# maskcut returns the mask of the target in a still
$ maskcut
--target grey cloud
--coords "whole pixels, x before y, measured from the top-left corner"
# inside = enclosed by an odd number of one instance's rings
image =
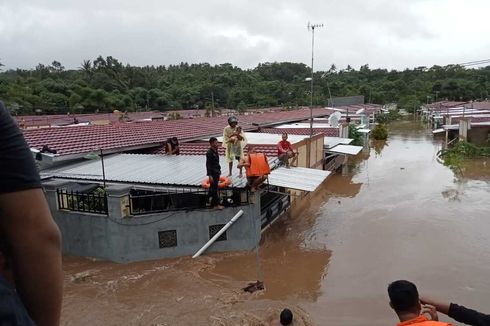
[[[451,8],[458,8],[458,0],[401,1],[377,0],[312,1],[306,2],[298,0],[271,1],[209,0],[205,1],[109,0],[104,1],[23,0],[19,1],[0,1],[0,60],[9,68],[32,68],[39,62],[48,63],[56,59],[69,68],[77,68],[83,59],[92,59],[99,55],[111,55],[125,62],[137,65],[175,64],[181,62],[207,62],[214,64],[227,62],[246,68],[251,68],[264,61],[288,61],[310,63],[311,37],[306,28],[306,22],[324,23],[326,27],[317,30],[315,40],[315,68],[326,69],[334,62],[340,69],[349,64],[357,67],[367,62],[372,67],[398,68],[476,60],[488,57],[490,43],[485,37],[490,32],[489,27],[481,22],[479,28],[464,25],[459,28],[472,33],[481,33],[480,42],[476,44],[453,28]],[[489,11],[490,5],[484,0],[465,1],[466,10],[473,10],[476,14]],[[439,50],[454,38],[460,42],[460,48],[452,46]]]

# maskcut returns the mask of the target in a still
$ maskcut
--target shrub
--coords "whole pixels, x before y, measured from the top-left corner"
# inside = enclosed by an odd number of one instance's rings
[[[375,128],[373,129],[371,133],[373,138],[376,140],[386,140],[388,137],[388,132],[387,127],[383,124],[379,123],[381,124],[377,124]]]
[[[349,138],[353,139],[352,143],[350,144],[354,145],[361,146],[363,145],[363,138],[362,134],[358,131],[356,126],[354,125],[349,125]]]

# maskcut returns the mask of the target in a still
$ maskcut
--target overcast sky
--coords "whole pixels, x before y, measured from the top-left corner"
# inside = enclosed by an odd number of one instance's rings
[[[84,59],[95,59],[98,55],[115,57],[124,63],[135,65],[168,65],[182,62],[219,64],[228,62],[243,68],[252,68],[262,62],[285,61],[311,64],[311,33],[307,29],[307,22],[323,23],[326,27],[315,30],[315,70],[327,70],[333,62],[339,68],[345,68],[349,64],[356,68],[367,63],[372,68],[404,69],[408,67],[442,65],[486,59],[490,59],[490,0],[337,0],[237,0],[233,1],[215,0],[76,0],[0,0],[0,61],[8,68],[33,68],[39,63],[48,64],[57,59],[67,68],[77,68]]]

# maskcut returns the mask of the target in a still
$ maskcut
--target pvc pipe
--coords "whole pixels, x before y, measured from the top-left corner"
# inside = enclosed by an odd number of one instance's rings
[[[216,233],[201,249],[192,256],[192,258],[196,258],[200,256],[208,247],[216,241],[218,237],[222,235],[236,220],[244,214],[243,210],[240,210],[233,218]]]

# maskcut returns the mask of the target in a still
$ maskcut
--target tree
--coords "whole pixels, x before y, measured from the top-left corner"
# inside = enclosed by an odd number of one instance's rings
[[[55,61],[51,62],[53,63],[47,68],[51,71],[49,72],[58,73],[63,72],[65,67],[61,65],[61,63],[55,60]]]
[[[0,96],[7,105],[18,103],[20,112],[30,113],[34,109],[53,112],[61,112],[68,107],[72,110],[83,107],[84,112],[116,109],[123,111],[141,108],[168,110],[197,107],[210,108],[214,99],[214,108],[224,107],[242,110],[249,107],[283,106],[292,107],[309,104],[309,84],[304,81],[311,73],[310,67],[302,63],[283,62],[261,63],[253,69],[242,69],[229,63],[211,65],[207,63],[189,64],[184,62],[177,65],[140,67],[122,63],[112,56],[99,56],[93,60],[85,59],[77,70],[66,69],[56,60],[49,65],[39,64],[32,70],[17,69],[0,72]],[[364,95],[366,100],[380,104],[395,102],[410,112],[429,96],[440,99],[465,100],[484,99],[490,95],[490,67],[480,68],[467,68],[455,65],[446,66],[418,67],[401,71],[382,69],[370,69],[366,63],[357,70],[348,64],[346,69],[338,71],[333,63],[327,71],[317,71],[314,75],[314,105],[324,105],[329,97]]]

